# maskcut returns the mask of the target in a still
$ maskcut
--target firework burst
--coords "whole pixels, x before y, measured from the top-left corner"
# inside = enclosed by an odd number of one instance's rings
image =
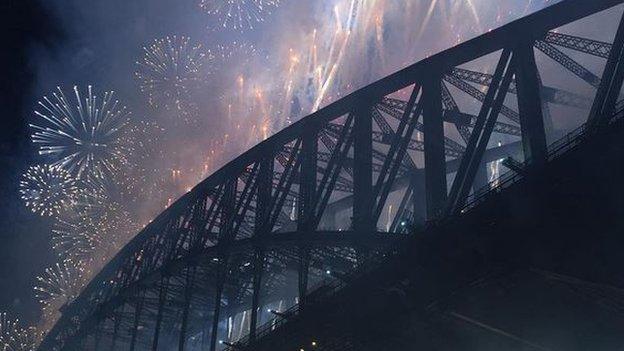
[[[31,327],[25,328],[21,327],[19,320],[9,318],[7,313],[0,313],[0,350],[5,351],[33,351],[37,348],[39,337],[39,335],[35,328]]]
[[[191,114],[198,108],[191,97],[193,91],[201,85],[204,80],[204,76],[209,72],[208,64],[211,60],[211,55],[203,51],[201,45],[194,45],[188,37],[176,35],[156,40],[149,46],[143,48],[144,52],[142,59],[136,62],[138,68],[135,75],[141,91],[146,94],[150,105],[156,108],[163,108],[180,112],[184,114]]]
[[[39,154],[52,157],[55,165],[59,165],[68,170],[78,178],[105,177],[116,171],[124,162],[126,156],[123,149],[119,147],[118,139],[121,132],[129,122],[130,112],[114,98],[114,92],[105,92],[100,100],[94,93],[92,86],[88,86],[87,95],[82,97],[78,88],[74,86],[74,100],[69,100],[60,87],[53,93],[51,98],[44,96],[42,101],[38,103],[40,109],[35,111],[36,116],[40,119],[40,124],[29,124],[33,130],[32,139],[35,144],[39,146]]]
[[[53,317],[60,308],[77,297],[86,281],[87,273],[83,265],[69,260],[63,260],[63,261],[45,269],[44,274],[37,277],[37,283],[34,288],[36,297],[38,298],[43,310],[44,314],[47,318]]]
[[[74,214],[65,218],[59,218],[54,225],[52,232],[51,243],[54,250],[58,256],[64,259],[70,259],[73,261],[82,262],[90,259],[94,254],[100,240],[97,236],[98,232],[95,221],[88,216],[79,214]]]
[[[253,29],[256,23],[263,22],[266,15],[270,14],[271,10],[279,6],[281,0],[201,0],[199,6],[203,10],[209,15],[215,18],[221,28],[229,28],[237,30]]]
[[[73,205],[80,192],[76,182],[69,172],[60,167],[60,165],[52,165],[44,164],[30,167],[23,176],[20,182],[20,190],[21,196],[26,205],[32,211],[43,216],[57,216]]]

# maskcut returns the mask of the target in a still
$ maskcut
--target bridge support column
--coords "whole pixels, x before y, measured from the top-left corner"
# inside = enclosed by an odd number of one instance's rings
[[[370,111],[370,101],[360,101],[358,106],[354,112],[354,156],[353,175],[354,179],[353,224],[353,231],[360,233],[367,233],[374,230],[376,223],[372,223],[372,210],[374,203],[372,197],[373,193],[372,180],[372,118]]]
[[[191,301],[196,270],[196,267],[188,267],[186,270],[186,278],[184,290],[184,297],[181,326],[178,342],[178,351],[184,351],[186,339],[186,330],[188,326],[188,319]]]
[[[442,110],[441,89],[441,76],[432,71],[432,76],[427,78],[423,85],[423,90],[421,99],[423,106],[424,139],[425,179],[426,204],[427,208],[427,220],[432,220],[439,216],[446,205],[447,195],[446,164],[445,155],[444,132]]]
[[[132,333],[130,347],[130,351],[134,351],[136,344],[136,340],[137,338],[139,325],[142,312],[145,295],[145,290],[141,289],[137,294],[137,301],[135,305],[134,318]]]
[[[542,109],[541,90],[542,86],[536,64],[533,46],[533,42],[523,42],[518,45],[514,51],[514,57],[516,72],[516,80],[518,104],[522,135],[523,147],[525,159],[531,159],[532,164],[544,164],[547,160],[547,146],[544,123],[544,117]]]
[[[255,249],[254,258],[254,269],[252,285],[253,292],[252,297],[250,327],[249,336],[250,340],[255,340],[256,335],[256,331],[258,319],[258,311],[260,307],[260,302],[262,282],[262,277],[264,269],[264,249],[260,247]]]
[[[302,151],[301,156],[302,158],[300,174],[299,209],[297,227],[298,231],[312,231],[314,208],[314,201],[317,183],[317,171],[318,137],[316,129],[306,131],[302,141]]]
[[[119,330],[119,329],[121,322],[121,318],[123,318],[123,314],[125,310],[125,303],[122,308],[121,313],[116,315],[114,311],[113,312],[113,334],[111,340],[111,344],[110,351],[116,351],[117,349],[117,341]]]
[[[603,73],[600,85],[596,94],[594,102],[591,109],[588,121],[593,124],[604,122],[607,119],[614,113],[617,101],[624,79],[624,17],[622,17]]]
[[[299,199],[299,211],[297,229],[299,232],[310,233],[315,230],[315,216],[320,214],[315,213],[316,202],[315,202],[317,187],[318,144],[318,133],[316,127],[311,126],[309,131],[303,136],[302,149],[302,157]],[[306,245],[298,248],[299,254],[298,277],[298,287],[299,303],[301,306],[305,305],[305,296],[307,292],[309,264],[309,249]]]
[[[102,333],[102,329],[103,329],[106,323],[106,319],[104,317],[104,319],[98,322],[95,327],[94,336],[93,334],[94,341],[93,350],[95,351],[99,351],[100,349]]]
[[[227,273],[227,262],[223,261],[225,262],[221,262],[222,267],[219,267],[219,271],[217,274],[217,281],[215,295],[215,304],[213,312],[211,336],[210,347],[210,351],[215,351],[218,339],[218,330],[221,308],[221,302],[222,296],[225,280]]]
[[[274,156],[267,156],[260,161],[258,178],[257,195],[257,200],[254,229],[254,237],[261,235],[265,225],[268,220],[269,212],[269,206],[270,206],[273,184],[274,160]]]
[[[475,192],[477,191],[489,183],[488,172],[488,164],[485,162],[481,162],[477,170],[473,184],[473,191]]]
[[[158,347],[161,327],[164,311],[166,301],[168,292],[168,279],[163,276],[161,279],[159,292],[158,307],[155,325],[154,334],[152,342],[152,350],[157,351]]]

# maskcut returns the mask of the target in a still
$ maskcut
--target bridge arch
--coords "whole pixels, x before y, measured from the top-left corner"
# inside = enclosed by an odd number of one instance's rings
[[[585,38],[555,31],[561,27],[618,6],[623,0],[567,0],[430,57],[351,94],[306,117],[242,154],[193,188],[147,226],[100,271],[76,300],[64,307],[61,318],[43,341],[40,350],[105,349],[154,350],[165,348],[216,350],[221,339],[228,343],[229,319],[244,312],[239,329],[249,331],[252,339],[257,325],[271,316],[265,307],[283,301],[303,303],[314,285],[326,279],[341,279],[341,273],[354,268],[369,257],[383,253],[385,247],[405,237],[411,230],[442,217],[462,211],[476,188],[497,186],[489,181],[487,166],[506,157],[511,170],[517,161],[526,166],[547,162],[547,141],[555,136],[548,106],[563,106],[597,124],[613,112],[624,76],[623,57],[624,25],[614,29],[613,43]],[[595,90],[595,98],[549,85],[540,74],[536,49]],[[605,68],[600,79],[563,49],[597,59]],[[501,144],[495,143],[491,135],[500,135]]]

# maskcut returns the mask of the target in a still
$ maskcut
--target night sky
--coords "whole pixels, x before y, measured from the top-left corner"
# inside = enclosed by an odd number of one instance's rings
[[[36,274],[54,259],[45,239],[46,234],[49,230],[49,223],[42,221],[24,207],[20,200],[16,185],[21,174],[33,160],[34,150],[29,141],[26,121],[30,112],[28,106],[35,85],[36,71],[31,59],[32,48],[38,48],[52,51],[61,46],[66,38],[66,34],[59,25],[58,21],[38,3],[31,1],[10,0],[3,2],[1,13],[5,36],[8,40],[2,55],[3,78],[2,83],[2,116],[3,126],[0,130],[1,175],[0,180],[2,201],[0,207],[0,220],[2,230],[0,234],[0,303],[2,310],[14,313],[31,322],[38,317],[38,307],[34,299],[32,288]]]

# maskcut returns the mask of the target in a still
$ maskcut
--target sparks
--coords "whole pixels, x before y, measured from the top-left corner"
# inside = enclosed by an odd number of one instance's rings
[[[101,100],[94,94],[93,87],[89,85],[87,89],[87,94],[83,99],[77,86],[74,86],[74,102],[67,98],[60,87],[53,93],[51,98],[44,96],[42,101],[38,103],[40,109],[35,111],[39,124],[29,124],[33,130],[32,141],[39,146],[39,153],[52,159],[54,165],[60,165],[78,178],[100,178],[108,176],[124,164],[125,156],[123,149],[119,147],[118,139],[122,130],[126,127],[129,122],[130,111],[114,98],[114,92],[104,92]]]
[[[174,35],[159,39],[155,39],[151,45],[143,48],[143,56],[140,61],[136,61],[137,69],[135,76],[141,91],[146,94],[150,105],[155,108],[162,108],[166,110],[178,112],[189,123],[198,108],[191,95],[202,83],[210,72],[209,64],[213,57],[211,53],[203,50],[202,46],[192,44],[190,37]]]
[[[58,216],[74,204],[80,192],[75,179],[65,170],[58,165],[52,165],[44,164],[40,165],[31,166],[22,177],[20,184],[20,189],[21,197],[25,204],[32,212],[37,213],[42,216]]]
[[[256,24],[264,21],[266,15],[270,14],[272,9],[279,6],[281,0],[200,0],[199,7],[209,15],[217,20],[220,28],[229,28],[237,30],[253,29]]]

